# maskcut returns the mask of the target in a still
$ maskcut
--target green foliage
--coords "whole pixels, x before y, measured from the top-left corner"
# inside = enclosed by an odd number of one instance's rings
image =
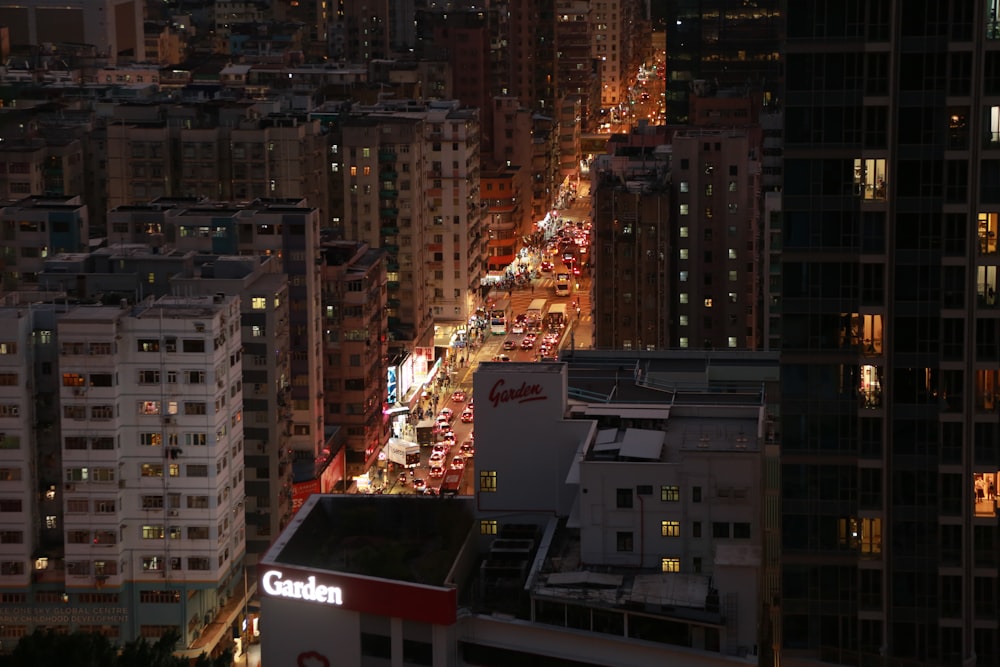
[[[105,636],[95,633],[76,632],[69,634],[38,630],[31,635],[22,638],[9,656],[0,657],[0,667],[191,667],[191,661],[172,655],[180,638],[177,633],[168,633],[152,644],[144,639],[128,642],[119,651]],[[203,653],[194,663],[195,667],[231,667],[233,660],[232,652],[227,650],[213,660]]]

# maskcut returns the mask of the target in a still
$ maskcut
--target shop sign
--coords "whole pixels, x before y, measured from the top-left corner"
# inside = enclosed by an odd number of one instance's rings
[[[512,403],[521,404],[534,401],[545,400],[548,398],[543,392],[543,388],[541,384],[530,384],[526,382],[522,382],[520,387],[512,388],[506,388],[506,384],[504,379],[499,379],[490,390],[488,395],[488,399],[495,408],[502,404]]]
[[[265,592],[272,596],[298,599],[335,605],[342,605],[342,590],[338,587],[317,585],[315,576],[311,576],[304,582],[291,579],[284,579],[283,573],[277,570],[269,570],[263,575],[262,584]]]

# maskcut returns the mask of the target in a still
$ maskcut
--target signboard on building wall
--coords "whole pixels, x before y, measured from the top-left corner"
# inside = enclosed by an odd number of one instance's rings
[[[319,479],[315,479],[293,484],[292,507],[293,513],[297,512],[302,506],[307,498],[312,494],[321,492],[321,483]]]
[[[413,352],[414,362],[413,368],[415,377],[417,381],[423,381],[429,372],[434,362],[434,351],[433,347],[416,347]]]
[[[398,366],[389,366],[387,370],[387,405],[391,407],[397,403],[400,395],[397,378],[398,378]]]
[[[414,374],[415,354],[408,354],[399,366],[397,379],[399,387],[399,395],[402,401],[410,390],[414,382]]]

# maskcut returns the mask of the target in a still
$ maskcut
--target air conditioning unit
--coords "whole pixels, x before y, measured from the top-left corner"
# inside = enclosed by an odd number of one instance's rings
[[[168,515],[171,517],[176,517],[179,515],[179,511],[175,509],[171,509],[173,510],[169,510]]]
[[[67,483],[64,487],[65,491],[71,492],[76,490],[76,488],[75,484],[71,484]]]
[[[173,424],[174,422],[174,417],[169,415],[163,417],[162,420],[164,424]]]

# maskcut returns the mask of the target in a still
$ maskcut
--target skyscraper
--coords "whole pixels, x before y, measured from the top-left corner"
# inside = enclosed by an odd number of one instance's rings
[[[998,526],[995,496],[998,470],[1000,326],[996,301],[997,223],[1000,215],[1000,43],[989,22],[996,0],[895,3],[879,0],[846,3],[802,0],[788,3],[783,212],[772,219],[782,226],[781,272],[783,547],[781,613],[785,652],[804,649],[837,662],[860,664],[856,652],[944,665],[1000,664],[998,648]]]

